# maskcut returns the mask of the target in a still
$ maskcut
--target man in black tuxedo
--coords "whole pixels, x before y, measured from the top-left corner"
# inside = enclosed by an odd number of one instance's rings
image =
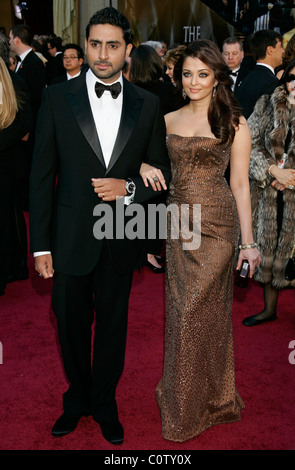
[[[22,147],[24,166],[25,166],[21,183],[20,181],[22,196],[23,209],[28,211],[28,185],[34,142],[36,120],[41,101],[42,92],[46,85],[46,72],[45,65],[33,50],[31,46],[32,40],[32,33],[30,26],[18,24],[12,27],[9,34],[9,39],[10,49],[18,55],[20,59],[14,72],[21,77],[25,81],[28,86],[30,97],[30,101],[34,122],[28,140],[22,143]]]
[[[63,54],[62,39],[59,37],[54,37],[49,39],[47,43],[48,50],[50,57],[46,65],[47,78],[46,80],[48,85],[52,84],[53,80],[58,77],[64,73]]]
[[[282,47],[282,38],[280,34],[271,30],[259,30],[250,38],[250,47],[253,55],[256,61],[256,65],[253,69],[245,78],[236,89],[235,94],[239,102],[242,107],[244,116],[248,119],[251,114],[258,99],[265,94],[271,94],[279,83],[278,79],[275,75],[275,68],[281,64],[284,51]]]
[[[128,306],[133,270],[145,262],[145,245],[143,240],[126,236],[124,230],[129,219],[123,211],[124,203],[143,203],[158,194],[150,187],[145,187],[139,172],[141,164],[145,161],[162,170],[168,184],[170,177],[169,160],[165,143],[165,126],[157,97],[123,79],[121,70],[132,49],[130,24],[127,19],[112,7],[97,12],[90,20],[86,30],[85,48],[90,69],[75,79],[45,89],[38,119],[36,142],[31,177],[30,210],[31,248],[35,255],[35,269],[46,279],[53,277],[52,305],[57,318],[63,361],[70,385],[63,399],[64,413],[53,426],[52,436],[62,436],[74,430],[82,416],[91,414],[100,425],[104,437],[114,445],[123,442],[123,428],[119,420],[115,397],[116,387],[123,370],[126,337]],[[110,215],[108,222],[116,224],[113,235],[102,239],[94,228],[100,208]],[[93,364],[91,372],[91,328],[96,311],[96,325],[93,352]],[[113,86],[103,92],[104,85]],[[117,228],[122,235],[117,236]]]
[[[32,33],[29,26],[19,24],[12,27],[9,34],[9,39],[10,49],[18,55],[20,59],[15,70],[16,73],[22,77],[27,84],[29,88],[32,110],[36,119],[41,100],[42,91],[46,85],[46,71],[44,63],[42,61],[33,50],[31,46],[32,40]]]
[[[222,55],[226,64],[230,68],[230,73],[233,83],[232,90],[234,91],[245,77],[249,71],[246,67],[243,67],[244,52],[243,48],[243,44],[241,40],[236,37],[230,37],[225,39],[222,46]]]

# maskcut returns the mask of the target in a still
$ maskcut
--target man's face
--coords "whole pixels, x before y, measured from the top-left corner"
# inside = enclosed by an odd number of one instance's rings
[[[13,52],[18,53],[17,44],[17,38],[13,38],[15,37],[13,36],[11,31],[10,30],[9,36],[9,40],[10,50]]]
[[[83,63],[83,59],[79,59],[78,57],[78,53],[76,49],[69,48],[64,51],[63,56],[63,65],[66,71],[73,74],[78,73],[81,69]]]
[[[88,40],[85,40],[85,51],[87,55],[89,66],[96,77],[106,83],[111,83],[118,79],[127,58],[128,58],[132,48],[131,44],[126,45],[126,43],[123,37],[123,32],[121,28],[108,24],[100,24],[91,26]]]
[[[234,44],[224,44],[223,48],[222,55],[228,67],[232,70],[239,68],[241,62],[244,56],[244,53],[240,48],[239,42]]]
[[[48,45],[47,44],[49,54],[53,57],[55,57],[56,53],[57,52],[56,47],[52,47],[52,46],[49,42]]]
[[[275,68],[282,64],[282,61],[284,53],[284,49],[283,49],[281,41],[278,40],[276,44],[276,46],[273,51],[273,58],[274,62],[273,63],[273,67]]]

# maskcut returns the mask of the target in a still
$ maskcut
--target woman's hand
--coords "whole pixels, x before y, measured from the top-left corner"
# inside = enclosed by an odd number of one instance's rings
[[[295,186],[295,170],[293,169],[284,169],[286,168],[281,169],[274,165],[270,169],[271,174],[275,179],[275,181],[281,185],[286,189],[290,186]],[[276,183],[274,182],[273,186],[275,187]]]
[[[141,165],[140,172],[139,172],[141,176],[146,187],[150,184],[152,187],[154,191],[161,191],[161,189],[167,190],[167,188],[165,180],[163,175],[160,169],[154,167],[146,163],[142,163]]]
[[[280,191],[283,191],[285,188],[286,187],[282,184],[281,184],[275,179],[271,184],[271,186]]]
[[[260,265],[261,259],[260,252],[256,249],[258,248],[248,248],[250,249],[240,250],[237,266],[236,268],[237,270],[241,270],[243,260],[247,260],[249,262],[250,266],[249,273],[249,277],[252,278],[254,274],[256,268]]]

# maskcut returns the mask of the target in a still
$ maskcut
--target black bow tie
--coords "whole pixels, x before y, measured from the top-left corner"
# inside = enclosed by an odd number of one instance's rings
[[[100,82],[96,82],[95,87],[95,91],[99,99],[101,97],[105,90],[110,91],[111,94],[114,99],[117,99],[121,91],[121,83],[119,82],[117,82],[111,85],[104,85],[104,84]]]
[[[230,72],[230,75],[237,76],[239,71],[239,70],[235,72]]]

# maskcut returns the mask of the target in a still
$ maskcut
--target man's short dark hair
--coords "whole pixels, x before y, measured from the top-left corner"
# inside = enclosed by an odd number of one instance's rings
[[[266,57],[266,53],[267,47],[271,46],[271,47],[275,48],[278,41],[282,42],[282,36],[278,32],[271,30],[259,30],[252,35],[250,39],[250,48],[255,60],[263,59]]]
[[[51,47],[57,49],[57,51],[62,51],[62,38],[60,37],[53,37],[47,40],[47,44],[50,44]]]
[[[86,28],[86,39],[88,40],[90,32],[91,27],[95,25],[102,24],[109,24],[121,28],[123,33],[123,37],[126,43],[127,44],[132,43],[132,36],[131,27],[129,22],[127,18],[119,11],[112,7],[107,7],[95,13],[90,19],[88,24]]]
[[[22,43],[26,45],[31,46],[33,38],[32,32],[31,28],[27,25],[22,24],[19,24],[12,26],[11,31],[13,38],[18,37],[21,41]]]
[[[84,53],[82,49],[79,45],[73,43],[69,43],[64,46],[63,47],[63,53],[68,49],[75,49],[77,51],[77,55],[79,59],[84,59]]]
[[[230,37],[228,37],[228,38],[224,40],[222,46],[226,45],[239,44],[241,52],[242,50],[243,52],[243,42],[238,38],[234,36]]]

